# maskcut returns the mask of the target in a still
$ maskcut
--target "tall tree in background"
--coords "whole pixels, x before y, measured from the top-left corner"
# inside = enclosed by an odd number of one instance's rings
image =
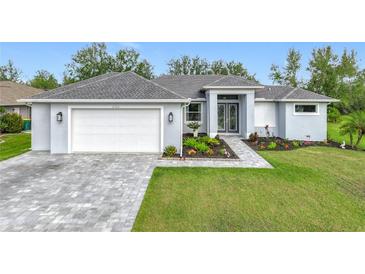
[[[140,60],[140,54],[132,49],[122,49],[117,52],[115,56],[112,55],[107,52],[107,47],[105,43],[93,43],[89,46],[78,51],[72,58],[72,62],[66,65],[66,70],[64,74],[64,83],[70,83],[86,79],[106,73],[115,71],[120,72],[133,71],[140,75],[149,79],[153,77],[152,65],[150,65],[146,59]]]
[[[174,75],[205,75],[209,73],[209,64],[206,59],[201,58],[197,56],[192,58],[186,55],[184,55],[179,58],[175,59],[171,59],[168,63],[168,66],[169,74]]]
[[[193,58],[186,55],[176,59],[172,59],[168,62],[168,66],[169,74],[174,75],[204,75],[208,74],[225,75],[233,75],[240,76],[246,79],[251,80],[255,80],[255,76],[250,74],[241,62],[229,61],[231,62],[226,62],[222,60],[217,60],[210,63],[205,59],[197,56]]]
[[[5,81],[11,81],[20,83],[22,82],[21,79],[22,74],[21,70],[15,67],[13,62],[10,59],[7,64],[2,66],[0,66],[0,80]]]
[[[308,71],[310,72],[310,78],[307,84],[307,88],[318,93],[340,99],[342,100],[337,106],[341,112],[346,113],[365,109],[365,72],[359,69],[357,55],[354,50],[350,51],[344,50],[340,57],[332,51],[331,47],[327,47],[313,50],[312,54],[312,58],[309,63]]]
[[[37,88],[47,90],[53,89],[59,86],[58,82],[54,75],[45,70],[38,70],[34,76],[32,80],[29,81],[29,85],[35,88]]]
[[[273,64],[271,67],[271,72],[269,76],[272,79],[273,83],[277,83],[281,85],[286,85],[290,86],[295,87],[299,86],[301,84],[299,80],[297,75],[301,67],[300,60],[301,60],[301,56],[300,52],[295,50],[296,49],[290,48],[286,60],[286,64],[281,70],[278,65]]]
[[[312,91],[316,92],[320,94],[329,96],[333,96],[337,93],[338,85],[337,69],[339,62],[338,56],[333,52],[331,46],[326,47],[317,49],[313,49],[312,56],[307,69],[310,73],[310,78],[307,84],[307,88]]]

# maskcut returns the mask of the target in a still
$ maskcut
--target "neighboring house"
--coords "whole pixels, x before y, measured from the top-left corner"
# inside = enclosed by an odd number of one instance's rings
[[[200,132],[205,133],[212,137],[218,134],[236,134],[246,138],[256,130],[260,135],[265,135],[265,125],[269,126],[270,134],[284,138],[321,141],[327,138],[327,104],[337,100],[298,88],[278,86],[265,86],[234,76],[208,75],[190,76],[163,76],[153,80],[148,80],[131,72],[125,73],[110,73],[48,91],[21,101],[33,104],[33,123],[32,146],[33,150],[49,150],[53,153],[94,152],[152,152],[161,153],[166,145],[175,145],[180,152],[183,133],[191,132],[186,123],[193,121],[201,123]]]
[[[25,85],[9,81],[0,81],[0,106],[4,107],[7,112],[13,112],[21,115],[23,119],[31,119],[31,107],[23,102],[17,102],[18,99],[27,98],[39,93],[44,92],[44,90],[38,89]]]

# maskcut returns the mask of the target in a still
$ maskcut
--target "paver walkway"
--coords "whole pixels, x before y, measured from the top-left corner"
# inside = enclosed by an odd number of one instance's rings
[[[95,154],[74,154],[54,155],[42,152],[30,152],[14,158],[0,162],[0,231],[130,231],[132,227],[157,159],[158,155]]]
[[[240,136],[231,135],[233,136],[221,136],[222,139],[227,143],[240,159],[238,160],[229,160],[221,159],[223,160],[211,159],[207,160],[199,159],[180,161],[182,160],[158,160],[157,165],[165,167],[226,167],[249,168],[273,168],[270,164],[242,141]]]

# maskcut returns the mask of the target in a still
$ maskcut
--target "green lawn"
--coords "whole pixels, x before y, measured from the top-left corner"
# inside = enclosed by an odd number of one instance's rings
[[[206,168],[156,168],[154,172],[140,210],[133,228],[134,231],[365,231],[365,153],[359,151],[341,150],[336,148],[320,147],[310,147],[291,151],[266,151],[260,152],[276,169],[242,169],[226,168],[222,169]]]
[[[348,135],[342,136],[344,135],[340,135],[339,130],[340,132],[340,123],[332,123],[328,122],[328,135],[329,139],[335,141],[339,143],[342,143],[343,140],[345,140],[346,144],[350,145],[350,139]],[[359,148],[365,150],[365,137],[363,137],[360,143]],[[356,142],[357,138],[357,136],[354,136],[354,142]]]
[[[16,156],[25,152],[29,151],[31,146],[31,134],[25,133],[22,133],[18,134],[10,134],[2,135],[0,136],[0,140],[5,141],[0,143],[0,161]]]

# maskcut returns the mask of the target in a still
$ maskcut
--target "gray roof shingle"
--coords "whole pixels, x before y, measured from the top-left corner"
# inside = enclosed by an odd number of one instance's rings
[[[24,98],[28,98],[36,94],[38,94],[44,92],[44,90],[31,87],[26,85],[13,82],[9,81],[0,81],[0,105],[4,106],[15,105],[22,105],[25,103],[20,103],[16,101],[19,99]]]
[[[202,87],[217,86],[260,86],[260,84],[250,81],[245,80],[241,77],[228,75],[163,75],[152,81],[171,90],[185,97],[195,99],[201,98],[205,98],[205,94],[201,91],[205,88]]]
[[[265,88],[255,92],[255,99],[278,100],[283,100],[287,99],[292,100],[320,100],[327,101],[325,100],[332,101],[336,99],[316,93],[300,88],[296,88],[288,86],[265,86]]]
[[[187,99],[182,96],[132,72],[117,73],[113,72],[95,77],[72,84],[67,85],[33,96],[32,99]]]

